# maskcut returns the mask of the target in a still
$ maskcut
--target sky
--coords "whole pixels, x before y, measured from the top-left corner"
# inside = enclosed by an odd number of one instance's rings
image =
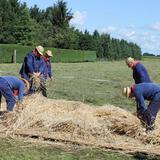
[[[146,52],[156,54],[156,55],[160,54],[160,0],[65,0],[67,3],[67,7],[72,10],[70,11],[74,14],[74,18],[71,20],[70,25],[75,27],[83,31],[86,29],[92,33],[95,29],[99,31],[99,33],[106,33],[110,34],[112,38],[124,39],[128,41],[128,42],[132,42],[137,44],[142,48],[142,53]],[[34,6],[35,3],[40,9],[45,9],[50,6],[57,2],[57,0],[20,0],[21,3],[26,2],[28,7]]]

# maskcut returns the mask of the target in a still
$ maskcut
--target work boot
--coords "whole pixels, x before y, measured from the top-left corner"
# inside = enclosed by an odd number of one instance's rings
[[[151,131],[153,131],[155,127],[155,117],[153,116],[148,116],[147,123],[146,130]]]
[[[6,113],[8,113],[8,111],[0,111],[0,119],[3,119]]]
[[[4,112],[2,111],[0,111],[0,118],[3,118],[4,116]]]
[[[155,129],[155,125],[153,124],[149,126],[147,124],[146,129],[146,133],[150,133]]]

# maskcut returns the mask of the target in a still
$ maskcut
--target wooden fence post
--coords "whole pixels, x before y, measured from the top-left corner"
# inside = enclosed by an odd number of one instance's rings
[[[12,63],[16,63],[16,50],[15,48],[14,53],[12,59]]]

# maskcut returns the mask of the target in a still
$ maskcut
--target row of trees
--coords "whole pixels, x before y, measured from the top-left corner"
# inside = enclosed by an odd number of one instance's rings
[[[62,0],[60,0],[56,3],[49,7],[44,10],[39,9],[36,5],[30,8],[27,7],[26,3],[21,4],[18,0],[0,0],[0,43],[6,43],[30,45],[42,44],[43,46],[59,48],[72,49],[89,50],[93,50],[97,51],[97,58],[103,58],[111,60],[112,59],[123,59],[124,57],[131,56],[137,58],[141,58],[141,50],[139,46],[133,43],[130,43],[122,39],[121,40],[113,38],[111,38],[109,34],[101,34],[96,30],[91,34],[86,30],[83,32],[69,25],[70,21],[73,17],[72,11],[67,8],[67,3]]]
[[[144,52],[146,53],[143,53],[143,56],[158,56],[159,58],[160,55],[156,55],[151,53]]]

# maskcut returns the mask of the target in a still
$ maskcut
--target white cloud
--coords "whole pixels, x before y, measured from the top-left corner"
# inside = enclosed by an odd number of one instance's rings
[[[132,37],[137,34],[136,33],[135,31],[130,31],[132,32],[129,32],[125,35],[128,37]]]
[[[103,28],[98,32],[102,33],[109,33],[111,36],[112,37],[120,39],[124,39],[128,41],[128,42],[132,42],[138,44],[141,48],[143,53],[146,52],[147,52],[155,54],[160,54],[160,35],[158,30],[153,32],[153,30],[149,30],[149,28],[139,27],[134,27],[134,31],[132,27],[125,27],[110,26]]]
[[[79,28],[84,25],[85,22],[87,17],[87,12],[83,11],[84,12],[76,11],[73,16],[73,18],[70,22],[70,25],[74,26],[78,28]]]
[[[160,22],[157,22],[151,25],[152,30],[153,29],[156,30],[160,30]]]
[[[103,33],[111,33],[116,31],[116,27],[112,26],[107,26],[109,27],[102,28],[100,32]]]

